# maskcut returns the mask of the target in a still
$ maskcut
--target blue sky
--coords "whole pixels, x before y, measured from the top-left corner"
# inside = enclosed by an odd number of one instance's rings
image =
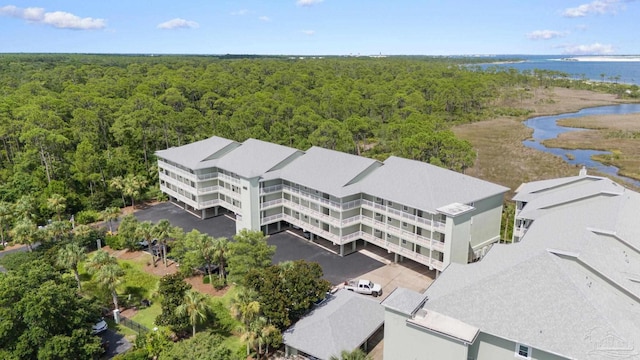
[[[41,0],[0,2],[0,52],[124,53],[188,54],[365,55],[457,55],[480,54],[573,54],[637,55],[640,51],[640,1],[630,0],[413,0],[248,0],[244,1],[202,0],[81,0]]]

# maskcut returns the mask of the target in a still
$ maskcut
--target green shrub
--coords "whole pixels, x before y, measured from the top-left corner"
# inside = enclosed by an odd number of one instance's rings
[[[105,244],[109,246],[112,249],[116,250],[120,250],[124,249],[125,245],[123,239],[118,235],[111,235],[107,234],[105,238]]]
[[[219,290],[223,289],[226,285],[226,280],[222,278],[218,277],[215,277],[213,281],[213,285],[215,289]]]
[[[85,210],[78,212],[75,217],[75,220],[76,224],[90,224],[95,222],[99,220],[100,218],[100,214],[98,211],[94,210]]]

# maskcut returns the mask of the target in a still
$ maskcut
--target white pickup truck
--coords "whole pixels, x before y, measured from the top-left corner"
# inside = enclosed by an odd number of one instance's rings
[[[376,284],[368,280],[362,279],[357,280],[349,280],[344,283],[344,289],[362,294],[371,295],[375,297],[382,295],[382,289],[380,284]]]

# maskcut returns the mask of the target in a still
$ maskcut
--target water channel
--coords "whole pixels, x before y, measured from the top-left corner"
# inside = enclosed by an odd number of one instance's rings
[[[527,147],[553,154],[560,157],[567,163],[577,165],[583,165],[590,169],[615,176],[620,181],[640,187],[640,181],[619,175],[618,176],[618,167],[606,165],[592,159],[592,155],[607,154],[611,152],[586,149],[571,149],[553,148],[547,147],[542,144],[544,140],[556,138],[562,133],[576,131],[591,131],[586,129],[558,126],[557,121],[561,119],[581,117],[595,115],[618,115],[640,113],[640,104],[622,104],[620,105],[604,106],[584,109],[574,113],[569,113],[557,115],[536,117],[524,121],[525,125],[534,130],[532,139],[523,141],[523,144]],[[638,120],[640,123],[640,115]]]

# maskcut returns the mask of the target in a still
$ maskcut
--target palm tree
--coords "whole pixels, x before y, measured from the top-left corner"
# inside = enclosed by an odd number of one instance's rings
[[[21,218],[14,226],[10,233],[15,243],[26,245],[29,251],[32,252],[32,246],[37,240],[37,234],[38,230],[34,222],[27,218]]]
[[[331,355],[330,360],[368,360],[372,359],[359,348],[356,349],[352,351],[343,350],[338,358],[338,356],[332,356]]]
[[[96,273],[96,280],[98,284],[99,284],[108,290],[112,296],[113,303],[115,309],[119,309],[118,303],[118,299],[116,289],[123,281],[124,272],[117,262],[115,263],[110,263],[99,268],[99,269]]]
[[[109,232],[113,234],[113,222],[118,220],[119,216],[120,216],[121,212],[120,208],[116,207],[107,207],[106,209],[102,211],[102,216],[104,220],[108,223],[109,227]]]
[[[253,345],[257,337],[257,333],[252,325],[259,315],[260,311],[260,304],[256,301],[257,295],[254,290],[247,289],[243,289],[236,294],[231,300],[231,314],[242,323],[241,328],[243,340],[247,342],[247,357],[250,353],[250,349]]]
[[[214,245],[214,250],[213,257],[217,262],[219,266],[219,275],[221,279],[225,279],[226,277],[225,267],[227,258],[229,254],[229,243],[227,238],[222,237],[215,239]]]
[[[186,242],[191,249],[197,252],[197,253],[206,263],[207,273],[209,277],[210,283],[212,283],[212,272],[211,270],[214,256],[215,248],[215,239],[207,234],[203,234],[196,230],[193,230],[186,235]]]
[[[154,246],[152,243],[154,234],[154,228],[153,224],[149,221],[145,221],[138,224],[137,228],[135,233],[137,237],[142,238],[146,241],[149,247],[152,257],[154,268],[156,265]]]
[[[49,235],[49,236],[53,237],[54,241],[58,241],[63,235],[69,231],[71,227],[69,222],[57,220],[58,221],[54,221],[46,227],[46,231]]]
[[[81,241],[85,239],[90,235],[93,230],[91,226],[85,224],[81,224],[74,227],[72,231],[76,239]]]
[[[114,189],[120,191],[122,200],[123,202],[123,206],[127,206],[126,205],[124,194],[124,179],[120,176],[116,176],[109,181],[109,186]]]
[[[78,244],[74,242],[67,244],[63,247],[58,250],[58,255],[56,261],[58,266],[72,270],[78,285],[78,289],[81,290],[81,284],[78,271],[78,264],[86,259],[85,249]]]
[[[16,218],[25,219],[31,219],[35,218],[36,206],[34,197],[30,195],[22,195],[17,201],[14,206],[14,213]]]
[[[265,356],[268,357],[270,344],[277,346],[281,343],[282,335],[278,328],[271,324],[267,324],[266,318],[260,317],[256,323],[257,329],[257,340],[259,349],[258,350],[259,357],[261,357],[262,351],[262,346],[265,346]]]
[[[189,321],[192,326],[192,333],[194,337],[196,333],[196,326],[199,321],[203,321],[207,318],[207,314],[209,306],[205,295],[193,290],[187,290],[183,299],[183,303],[176,308],[176,314],[179,316],[183,316],[187,315],[189,317]]]
[[[98,272],[102,267],[109,265],[117,264],[117,259],[105,251],[103,250],[98,250],[95,254],[89,261],[86,265],[86,269],[90,274],[94,274]]]
[[[2,245],[6,244],[5,243],[5,231],[13,220],[13,213],[12,204],[4,201],[0,201],[0,240]]]
[[[47,200],[47,208],[57,214],[57,221],[61,221],[61,214],[66,208],[66,198],[63,196],[59,194],[52,194]]]
[[[162,246],[162,256],[165,267],[167,267],[167,260],[166,256],[167,248],[167,240],[171,238],[173,231],[173,229],[170,223],[167,219],[162,219],[154,226],[153,231],[157,239],[161,242]]]
[[[146,179],[142,176],[129,174],[124,178],[123,183],[123,188],[122,190],[124,194],[131,197],[131,205],[134,210],[135,208],[135,204],[134,202],[135,198],[139,196],[142,190],[142,189],[146,187],[147,183]]]

